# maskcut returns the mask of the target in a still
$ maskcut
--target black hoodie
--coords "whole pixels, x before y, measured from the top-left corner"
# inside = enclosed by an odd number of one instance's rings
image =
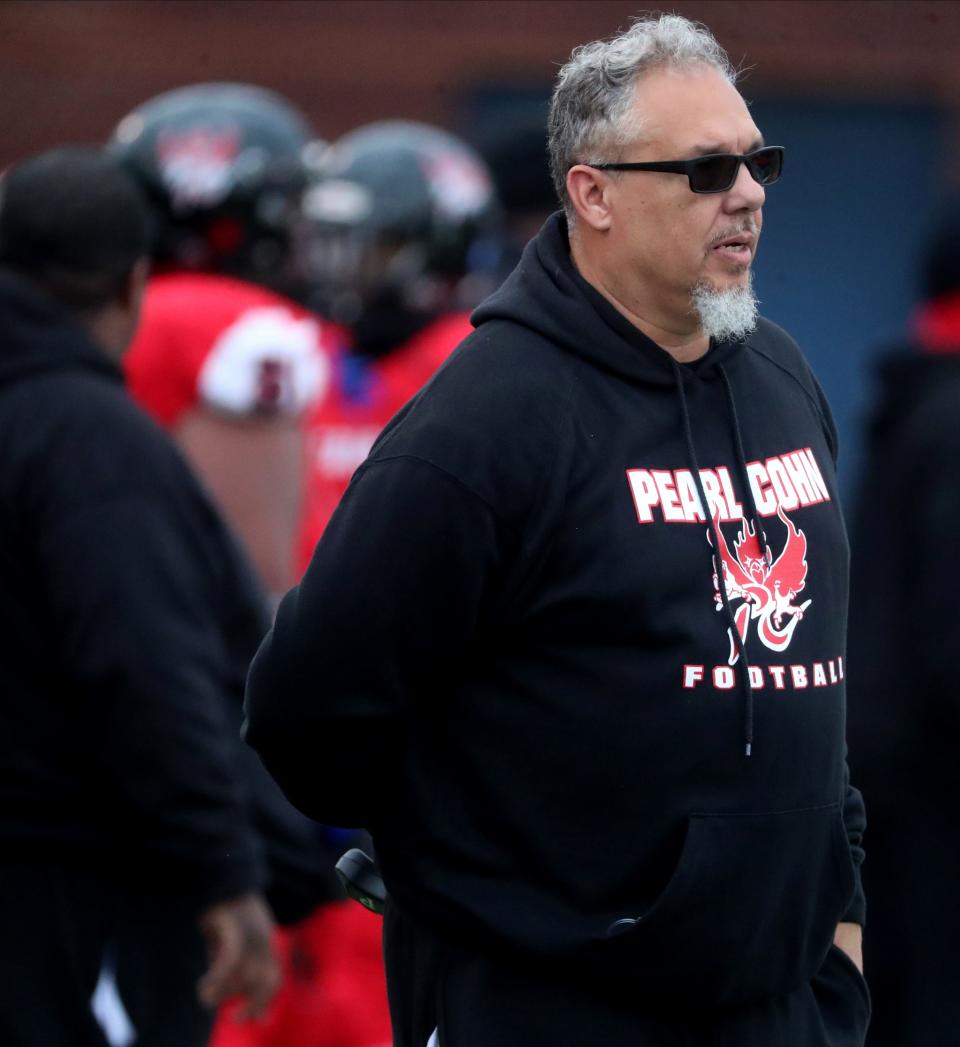
[[[120,372],[70,315],[25,282],[0,272],[0,441],[4,462],[0,480],[0,622],[0,841],[6,861],[105,864],[135,891],[161,890],[175,894],[197,908],[262,885],[263,869],[240,783],[239,696],[248,658],[266,629],[263,603],[234,545],[173,444],[127,397]]]
[[[517,271],[474,315],[476,329],[421,394],[393,419],[358,472],[325,533],[302,584],[286,597],[248,680],[248,737],[292,800],[320,820],[368,825],[395,905],[445,940],[506,944],[513,951],[636,977],[647,994],[694,994],[707,1006],[784,993],[808,981],[823,964],[838,920],[863,921],[858,871],[864,810],[845,773],[844,676],[848,552],[835,481],[836,436],[824,398],[794,342],[765,320],[745,343],[715,345],[696,363],[682,367],[617,313],[573,268],[561,216],[554,216],[527,249]],[[727,600],[718,599],[714,553],[722,534]],[[695,472],[718,519],[720,536],[700,511]],[[744,622],[748,598],[755,611],[742,642],[731,641],[731,621]],[[748,527],[767,537],[772,563],[747,539]]]

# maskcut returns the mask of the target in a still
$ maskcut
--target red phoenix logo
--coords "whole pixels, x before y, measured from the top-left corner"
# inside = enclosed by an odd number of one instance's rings
[[[720,527],[719,514],[714,511],[714,521],[719,543],[719,568],[716,553],[713,558],[716,610],[723,610],[719,579],[721,570],[728,602],[743,601],[733,614],[742,641],[746,643],[751,620],[757,620],[756,632],[761,642],[770,650],[781,651],[787,648],[797,625],[812,602],[809,598],[799,606],[791,601],[804,589],[808,567],[806,561],[807,541],[778,505],[777,514],[787,529],[787,539],[776,562],[762,549],[756,534],[756,529],[743,520],[731,553]],[[739,653],[729,628],[730,645],[729,664],[734,665],[738,661]],[[712,547],[713,543],[709,529],[706,536]]]

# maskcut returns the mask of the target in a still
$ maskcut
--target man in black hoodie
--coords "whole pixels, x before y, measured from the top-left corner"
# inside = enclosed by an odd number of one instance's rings
[[[958,713],[956,659],[960,638],[954,597],[960,578],[951,558],[960,510],[960,202],[957,198],[945,208],[925,255],[921,300],[906,343],[885,355],[878,366],[878,385],[853,530],[850,650],[851,667],[850,715],[851,761],[871,809],[871,848],[867,879],[871,897],[871,928],[864,951],[877,999],[877,1016],[867,1040],[871,1047],[921,1047],[959,1042],[957,1009],[952,999],[958,976],[956,949],[960,920],[955,899],[960,857],[954,798],[957,778],[955,727]]]
[[[821,391],[793,340],[758,314],[749,282],[765,191],[781,174],[783,149],[764,146],[724,53],[708,31],[680,16],[642,18],[620,37],[579,48],[560,72],[549,118],[551,161],[564,212],[550,218],[507,281],[472,317],[476,328],[427,387],[389,423],[339,505],[300,587],[286,597],[248,680],[248,736],[291,799],[320,820],[369,826],[388,890],[385,947],[396,1042],[401,1047],[441,1046],[850,1047],[863,1043],[870,1001],[859,967],[863,806],[846,773],[844,733],[847,545],[836,492],[836,433]]]
[[[232,739],[230,701],[264,625],[261,599],[217,516],[172,444],[126,396],[117,362],[135,329],[146,271],[147,224],[142,201],[125,176],[95,151],[64,149],[33,158],[6,172],[0,185],[0,445],[5,449],[0,488],[0,669],[4,681],[0,711],[0,916],[5,940],[0,962],[0,1041],[20,1047],[106,1044],[90,1005],[98,981],[109,990],[109,948],[121,930],[138,939],[152,983],[129,987],[126,999],[139,1044],[205,1044],[211,1022],[196,996],[210,1007],[229,995],[245,995],[252,1011],[262,1010],[277,982],[269,912],[261,898],[262,866],[239,787],[239,747]]]

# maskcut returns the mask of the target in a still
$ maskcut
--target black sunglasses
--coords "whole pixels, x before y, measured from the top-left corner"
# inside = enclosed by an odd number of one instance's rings
[[[651,171],[684,174],[688,177],[690,189],[695,193],[707,194],[725,192],[733,186],[741,163],[745,164],[753,179],[762,186],[773,185],[782,175],[785,148],[780,146],[766,146],[747,154],[709,154],[683,161],[671,161],[591,164],[595,169],[617,171]]]

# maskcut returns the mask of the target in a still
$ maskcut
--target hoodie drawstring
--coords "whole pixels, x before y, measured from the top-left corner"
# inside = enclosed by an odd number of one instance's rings
[[[724,368],[720,365],[718,369],[725,387],[729,409],[732,421],[737,455],[736,460],[741,484],[746,493],[749,503],[754,531],[762,545],[764,556],[769,567],[772,563],[772,553],[768,543],[766,533],[763,529],[752,486],[747,472],[746,457],[742,441],[735,401],[731,384]]]
[[[738,652],[742,671],[740,675],[741,688],[744,698],[744,734],[745,754],[748,758],[752,753],[754,718],[754,703],[753,690],[750,681],[750,668],[743,640],[740,634],[727,594],[718,531],[705,494],[694,445],[685,393],[683,372],[677,361],[671,361],[681,410],[685,440],[690,464],[701,505],[711,536],[717,573],[717,586],[729,626],[732,641]],[[734,432],[742,483],[747,474],[736,410],[729,381],[721,366],[720,371],[725,384]],[[759,531],[758,514],[749,483],[745,484],[754,518],[754,525]],[[764,535],[764,555],[769,557],[769,552]]]

